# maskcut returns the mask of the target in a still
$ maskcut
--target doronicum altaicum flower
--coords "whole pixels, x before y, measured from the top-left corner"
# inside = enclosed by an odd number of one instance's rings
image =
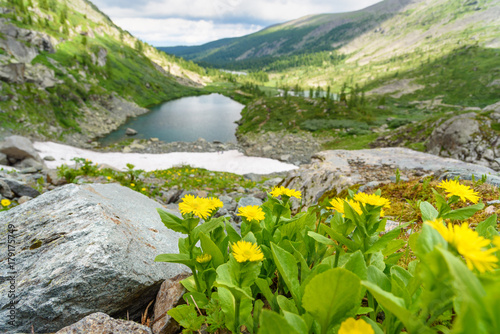
[[[236,243],[232,244],[231,249],[232,249],[232,253],[237,262],[241,263],[249,261],[252,262],[262,261],[264,257],[263,254],[258,245],[247,241],[237,241]]]
[[[191,213],[200,218],[207,219],[205,218],[209,217],[212,210],[212,206],[210,204],[206,199],[197,197],[195,199],[194,195],[187,195],[183,197],[181,204],[179,202],[179,209],[182,214],[186,214]]]
[[[249,221],[253,221],[253,220],[257,221],[261,221],[265,219],[265,215],[261,207],[257,205],[250,206],[249,204],[249,206],[241,207],[237,210],[240,212],[236,215],[244,217]]]
[[[272,196],[276,198],[280,196],[280,195],[284,195],[290,197],[294,197],[298,199],[301,199],[301,192],[293,189],[289,189],[282,186],[280,187],[275,187],[270,193]]]
[[[436,187],[444,189],[447,194],[446,196],[449,197],[454,196],[458,196],[464,203],[468,200],[473,203],[478,203],[479,199],[479,194],[468,186],[460,184],[458,181],[452,180],[444,180]]]
[[[439,218],[432,221],[427,221],[424,223],[436,229],[446,242],[460,254],[465,260],[468,268],[472,270],[475,268],[481,273],[492,270],[498,267],[498,259],[494,253],[498,250],[495,248],[487,248],[491,242],[490,240],[480,236],[477,232],[469,228],[466,222],[459,225],[454,225],[448,222],[448,227],[444,226],[442,218]]]
[[[332,206],[326,208],[329,209],[334,210],[342,214],[344,214],[344,202],[345,202],[349,203],[352,208],[360,215],[362,214],[362,210],[360,204],[357,202],[353,200],[349,199],[350,200],[338,198],[333,198],[333,199],[329,201]]]
[[[2,199],[0,202],[0,204],[4,207],[6,207],[10,205],[11,203],[11,201],[7,199]]]
[[[203,254],[196,257],[196,261],[201,264],[205,264],[211,261],[212,257],[210,254]]]
[[[357,320],[353,318],[349,318],[344,321],[341,324],[338,334],[374,334],[374,331],[372,327],[367,322],[362,319]]]

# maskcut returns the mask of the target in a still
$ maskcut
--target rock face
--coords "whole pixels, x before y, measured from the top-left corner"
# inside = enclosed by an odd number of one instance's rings
[[[132,321],[114,319],[101,312],[97,312],[86,317],[74,324],[66,327],[58,331],[56,334],[77,334],[82,333],[105,334],[111,333],[116,334],[151,334],[151,330],[146,326],[141,325]]]
[[[479,180],[483,174],[497,175],[495,171],[487,167],[472,164],[453,159],[439,157],[434,155],[419,152],[404,148],[382,148],[378,149],[369,149],[353,151],[341,150],[323,151],[316,154],[311,164],[302,166],[298,169],[290,172],[283,183],[284,186],[302,191],[302,203],[307,206],[316,202],[324,195],[332,197],[351,186],[355,184],[365,184],[371,181],[389,182],[398,167],[401,171],[403,178],[410,173],[416,173],[420,176],[430,172],[439,174],[448,171],[460,171],[460,173],[474,173]]]
[[[0,152],[4,153],[7,157],[16,159],[17,160],[22,160],[26,158],[32,158],[40,162],[43,161],[36,151],[32,144],[30,140],[24,137],[15,135],[5,138],[4,142],[0,143]]]
[[[8,211],[0,212],[0,220],[4,226],[11,223],[16,228],[16,269],[17,325],[12,327],[4,322],[0,323],[0,333],[30,332],[33,324],[35,332],[54,332],[79,320],[84,316],[97,312],[103,312],[121,318],[128,312],[131,319],[136,319],[155,296],[164,280],[177,275],[185,270],[181,265],[154,262],[154,258],[160,253],[178,253],[178,234],[167,229],[162,223],[156,210],[160,205],[139,193],[115,184],[99,184],[80,186],[70,184],[47,193]],[[0,305],[7,305],[9,284],[3,276],[0,288]],[[0,265],[6,268],[7,242],[6,238],[0,242]],[[0,311],[0,317],[7,318],[9,310],[4,307]]]
[[[182,297],[186,289],[181,285],[180,281],[191,275],[189,273],[185,273],[171,279],[167,280],[162,284],[157,296],[154,309],[154,316],[155,322],[152,327],[154,334],[164,334],[176,332],[178,331],[179,327],[178,323],[174,321],[170,321],[171,316],[166,313],[178,304]]]
[[[453,117],[442,123],[441,125],[434,129],[427,142],[427,150],[429,153],[484,165],[498,168],[500,165],[495,159],[500,156],[499,137],[491,128],[491,119],[484,117],[480,117],[476,112],[472,112]]]

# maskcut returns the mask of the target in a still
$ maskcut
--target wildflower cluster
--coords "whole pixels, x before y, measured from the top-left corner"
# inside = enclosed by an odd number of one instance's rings
[[[368,205],[375,207],[390,208],[390,201],[377,194],[368,194],[361,192],[354,195],[352,199],[348,198],[342,199],[337,197],[329,201],[331,206],[327,206],[327,210],[328,209],[334,210],[344,215],[344,203],[346,203],[360,215],[363,213],[362,207],[366,207]],[[380,216],[384,216],[383,208],[380,213]]]
[[[194,197],[194,195],[186,195],[179,204],[179,208],[180,212],[184,215],[192,214],[200,218],[206,219],[218,210],[218,209],[223,207],[223,203],[219,199],[214,197],[206,198]]]
[[[193,275],[181,282],[188,292],[184,296],[188,304],[179,306],[167,312],[189,332],[200,331],[204,323],[207,332],[225,332],[240,333],[243,329],[249,333],[332,333],[347,334],[460,332],[464,328],[473,333],[499,331],[494,311],[498,306],[500,240],[496,214],[478,224],[475,230],[463,222],[485,207],[477,192],[457,181],[442,181],[438,188],[444,189],[446,197],[433,189],[435,202],[419,201],[422,228],[406,239],[408,222],[386,232],[383,209],[392,210],[391,202],[378,191],[373,194],[349,192],[348,198],[332,198],[326,206],[317,205],[293,215],[290,198],[302,199],[299,191],[282,187],[274,187],[263,204],[238,208],[238,214],[242,219],[239,232],[225,217],[214,218],[214,213],[223,205],[218,199],[185,196],[179,206],[183,218],[158,210],[166,227],[188,236],[179,240],[179,254],[160,254],[155,261],[182,263],[191,269]],[[460,201],[474,203],[465,207]]]

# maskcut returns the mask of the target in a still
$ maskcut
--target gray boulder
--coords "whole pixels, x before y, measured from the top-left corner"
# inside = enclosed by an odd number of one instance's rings
[[[253,206],[257,205],[258,206],[262,205],[262,200],[252,196],[245,196],[247,197],[242,197],[238,202],[237,208],[235,209],[239,209],[240,207],[251,206],[249,205]]]
[[[106,333],[121,334],[151,334],[149,327],[136,323],[136,322],[112,318],[106,314],[101,312],[97,312],[86,317],[76,323],[59,330],[56,334],[70,334],[87,333],[102,334]]]
[[[39,162],[43,161],[35,149],[32,143],[28,138],[16,135],[6,137],[4,142],[0,143],[0,152],[6,154],[8,158],[13,158],[17,160],[22,160],[26,158],[32,158]]]
[[[0,39],[0,47],[7,51],[7,53],[14,57],[18,62],[23,63],[29,63],[39,54],[35,47],[29,47],[23,42],[14,38],[9,36],[8,35],[6,39]]]
[[[108,51],[104,48],[100,48],[98,53],[97,56],[97,66],[101,67],[105,66],[107,61],[107,57]]]
[[[38,64],[32,65],[30,64],[26,64],[25,79],[28,82],[36,84],[43,88],[47,88],[54,87],[59,81],[55,76],[54,70],[50,69],[42,64]]]
[[[137,134],[137,131],[131,128],[127,128],[125,132],[125,134],[129,136],[133,136]]]
[[[20,84],[24,83],[25,81],[24,74],[25,76],[25,67],[26,67],[24,63],[12,63],[10,64],[0,65],[0,79],[8,82]]]
[[[24,183],[23,182],[8,178],[3,178],[2,181],[6,183],[15,195],[19,197],[26,196],[32,197],[36,197],[40,195],[40,192],[37,190],[32,188]]]
[[[186,269],[181,265],[153,262],[156,256],[163,253],[178,253],[178,234],[164,227],[156,210],[160,205],[141,194],[116,184],[97,184],[80,186],[71,184],[53,190],[8,211],[0,212],[0,220],[4,227],[11,223],[16,229],[17,315],[18,323],[12,327],[4,322],[0,322],[0,333],[30,332],[33,324],[35,332],[54,332],[77,321],[90,314],[97,312],[104,312],[114,317],[124,317],[128,313],[133,321],[138,319],[150,301],[154,299],[163,281],[181,273]],[[0,305],[7,305],[9,284],[4,275],[0,287]],[[0,254],[7,254],[7,237],[0,240]],[[7,319],[9,311],[6,307],[0,310],[0,317]],[[7,257],[1,257],[0,266],[7,268]]]

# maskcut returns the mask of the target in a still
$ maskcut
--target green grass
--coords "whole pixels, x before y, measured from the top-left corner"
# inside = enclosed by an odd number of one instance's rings
[[[337,137],[331,141],[327,142],[322,145],[322,149],[327,150],[335,150],[340,149],[349,150],[370,149],[370,143],[374,141],[380,134],[374,133],[370,133],[372,134],[368,134],[357,136],[351,136]]]

